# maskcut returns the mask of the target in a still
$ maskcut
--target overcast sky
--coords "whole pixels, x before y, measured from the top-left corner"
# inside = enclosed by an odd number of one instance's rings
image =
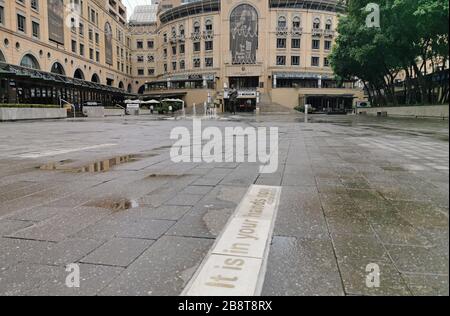
[[[127,7],[128,15],[130,16],[133,12],[135,6],[138,5],[144,5],[151,4],[151,0],[122,0],[122,3]]]

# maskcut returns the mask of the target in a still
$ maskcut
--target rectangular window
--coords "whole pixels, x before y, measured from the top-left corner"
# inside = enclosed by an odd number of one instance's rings
[[[140,76],[144,76],[144,69],[138,69],[138,75]]]
[[[26,33],[26,18],[23,16],[19,14],[17,14],[17,28],[19,32],[21,32]]]
[[[292,44],[291,42],[292,49],[299,49],[301,44],[301,40],[299,39],[292,39]]]
[[[148,55],[147,58],[148,63],[153,63],[154,61],[154,56],[152,55]]]
[[[35,10],[35,11],[39,11],[39,1],[37,0],[31,0],[30,2],[31,8]]]
[[[208,51],[212,51],[213,49],[213,41],[206,41],[205,44],[205,50]]]
[[[286,56],[277,56],[276,59],[276,65],[283,66],[281,65],[286,65]]]
[[[85,48],[84,44],[80,44],[79,48],[80,50],[80,55],[83,56],[85,55]]]
[[[72,40],[71,45],[72,51],[73,53],[77,53],[77,42],[74,40]]]
[[[147,48],[149,49],[153,49],[154,47],[154,41],[147,41]]]
[[[213,59],[212,57],[209,57],[205,58],[205,67],[213,67]]]
[[[200,42],[194,42],[193,47],[193,51],[196,52],[200,52],[201,48],[201,46]]]
[[[0,6],[0,25],[3,25],[4,23],[4,7],[2,6]]]
[[[168,71],[168,65],[166,64],[165,63],[163,67],[164,69],[164,73],[167,73]]]
[[[184,54],[185,52],[185,44],[180,44],[180,54]]]
[[[94,35],[93,29],[90,28],[88,32],[89,35],[88,36],[90,41],[93,41],[94,40],[94,36],[93,33]]]
[[[286,47],[286,39],[284,38],[278,38],[277,41],[277,48],[280,49],[285,49]]]
[[[176,55],[177,53],[177,46],[172,46],[172,55]]]
[[[311,56],[311,66],[319,66],[320,60],[320,58],[318,57],[313,56],[312,58]]]
[[[80,36],[84,36],[84,24],[80,23],[79,24],[79,34]]]
[[[144,48],[143,45],[143,41],[137,41],[137,49],[143,49]]]
[[[95,33],[95,43],[98,45],[100,41],[100,37],[99,33]]]
[[[313,39],[312,42],[312,49],[320,49],[320,40]]]
[[[100,62],[100,52],[98,51],[96,51],[96,62]]]
[[[35,38],[40,38],[40,27],[39,23],[38,23],[34,21],[32,21],[32,36]]]
[[[148,75],[150,76],[154,76],[155,72],[155,69],[151,68],[149,68],[148,71]]]
[[[180,69],[184,70],[185,68],[185,62],[186,61],[182,60],[180,62]]]
[[[172,67],[173,71],[176,71],[177,69],[177,62],[172,62]]]
[[[294,66],[299,66],[300,64],[300,57],[298,56],[291,56],[291,65]]]
[[[94,51],[91,47],[89,50],[89,58],[92,60],[94,60]]]
[[[327,40],[324,42],[324,49],[326,50],[330,50],[331,48],[331,41]]]
[[[329,60],[326,56],[324,59],[324,67],[329,67],[330,65]]]
[[[139,63],[143,63],[144,61],[144,56],[137,56],[137,62]]]
[[[201,62],[200,58],[194,58],[193,61],[194,68],[200,68],[201,66]]]

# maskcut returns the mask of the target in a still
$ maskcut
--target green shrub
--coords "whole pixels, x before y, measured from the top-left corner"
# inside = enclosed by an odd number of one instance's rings
[[[53,105],[37,104],[0,104],[0,108],[61,108],[57,105]]]

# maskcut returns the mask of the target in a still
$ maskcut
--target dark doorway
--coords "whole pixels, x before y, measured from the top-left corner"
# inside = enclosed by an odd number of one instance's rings
[[[230,88],[241,89],[257,89],[259,85],[259,77],[230,77],[229,80],[229,86]]]

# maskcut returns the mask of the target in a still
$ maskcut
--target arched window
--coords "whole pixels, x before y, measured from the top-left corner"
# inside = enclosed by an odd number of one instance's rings
[[[6,63],[6,60],[1,50],[0,52],[0,62]]]
[[[331,30],[332,28],[332,21],[331,19],[327,19],[325,26],[326,31],[327,30]]]
[[[66,73],[65,72],[64,68],[59,62],[55,62],[52,67],[50,72],[56,74],[63,75],[64,77]]]
[[[83,74],[82,70],[78,69],[77,68],[74,74],[74,78],[77,79],[83,80],[85,79],[84,72]]]
[[[128,84],[127,91],[129,93],[133,92],[132,91],[132,85],[130,84]]]
[[[180,25],[179,28],[179,32],[180,36],[184,37],[185,33],[184,25]]]
[[[293,19],[292,25],[294,29],[299,29],[301,26],[301,22],[300,17],[296,16]]]
[[[196,21],[194,24],[194,33],[200,33],[200,22]]]
[[[207,21],[206,19],[205,26],[205,30],[208,31],[212,31],[213,29],[213,24],[211,20],[209,18]]]
[[[91,81],[92,82],[97,83],[101,83],[100,80],[99,76],[98,75],[94,73],[92,76]]]
[[[315,18],[313,22],[313,29],[320,29],[320,20],[319,18]]]
[[[23,57],[21,63],[19,64],[23,67],[28,68],[39,70],[41,69],[37,60],[33,55],[28,54]]]
[[[287,26],[287,22],[286,17],[282,16],[281,15],[278,19],[278,27],[281,28],[285,28]]]
[[[175,27],[172,27],[171,32],[173,37],[176,37],[177,36],[177,32]]]
[[[146,86],[147,85],[142,85],[138,90],[138,94],[144,94]]]

